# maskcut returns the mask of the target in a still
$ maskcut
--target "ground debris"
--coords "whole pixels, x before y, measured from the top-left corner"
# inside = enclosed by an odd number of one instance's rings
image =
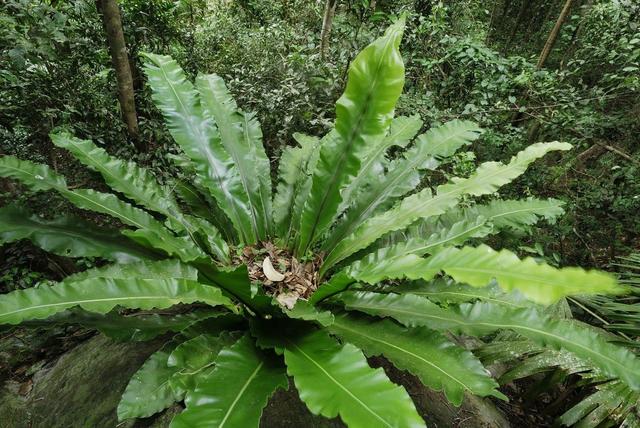
[[[245,264],[248,268],[249,277],[252,283],[257,284],[264,289],[267,294],[274,296],[281,305],[291,309],[298,299],[307,299],[318,287],[318,269],[322,260],[320,255],[316,256],[313,260],[305,262],[297,259],[286,250],[276,247],[273,243],[264,242],[257,246],[244,246],[241,251],[237,251],[233,262],[237,264]],[[264,273],[263,264],[268,256],[274,269],[285,276],[281,281],[270,281]]]

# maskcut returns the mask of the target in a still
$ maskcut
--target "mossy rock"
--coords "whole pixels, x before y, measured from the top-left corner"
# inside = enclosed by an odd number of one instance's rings
[[[97,335],[64,354],[54,362],[35,373],[31,390],[25,398],[20,397],[13,388],[5,386],[0,397],[0,420],[11,421],[7,428],[30,427],[34,428],[77,427],[115,427],[117,423],[116,408],[122,393],[132,375],[153,351],[159,347],[160,342],[136,343],[123,343],[115,342],[101,335]]]

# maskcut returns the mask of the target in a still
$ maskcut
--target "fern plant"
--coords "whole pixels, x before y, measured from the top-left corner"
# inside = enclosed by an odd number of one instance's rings
[[[382,370],[369,367],[365,355],[382,355],[458,405],[466,393],[503,398],[497,383],[472,353],[452,342],[450,333],[482,336],[508,328],[542,346],[567,351],[635,390],[640,390],[640,363],[633,354],[582,324],[558,322],[538,309],[573,294],[618,293],[623,289],[609,274],[575,268],[560,269],[483,245],[464,245],[505,228],[525,229],[542,218],[553,219],[563,212],[559,200],[499,200],[473,205],[473,197],[491,194],[523,173],[530,163],[550,152],[571,148],[563,143],[533,144],[506,163],[484,162],[469,178],[455,178],[433,189],[417,187],[447,157],[476,139],[481,131],[474,123],[456,120],[415,136],[423,125],[419,117],[394,117],[394,107],[404,85],[404,69],[399,47],[405,20],[400,19],[356,57],[350,67],[345,92],[337,102],[335,127],[322,138],[295,134],[299,146],[283,150],[273,197],[270,167],[256,117],[239,110],[220,77],[202,74],[190,83],[174,59],[147,53],[146,73],[158,107],[164,114],[168,129],[185,154],[175,159],[188,177],[163,187],[148,170],[112,157],[92,143],[60,132],[51,139],[101,176],[116,194],[73,188],[51,168],[7,156],[0,159],[0,175],[20,180],[34,191],[55,190],[79,208],[112,216],[124,225],[118,230],[99,228],[69,217],[45,220],[12,205],[1,209],[0,233],[3,243],[27,238],[49,251],[69,257],[99,256],[114,263],[69,276],[58,283],[0,295],[0,323],[79,323],[121,340],[146,340],[171,331],[173,337],[142,366],[129,383],[117,411],[120,419],[149,416],[180,400],[187,408],[173,419],[171,427],[222,426],[258,426],[263,407],[276,389],[287,387],[290,377],[310,412],[331,418],[339,416],[348,426],[425,426],[406,390],[390,381]],[[442,295],[457,300],[443,305]]]

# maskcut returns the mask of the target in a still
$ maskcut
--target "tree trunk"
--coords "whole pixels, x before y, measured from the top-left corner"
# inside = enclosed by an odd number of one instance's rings
[[[134,96],[133,80],[126,47],[119,8],[116,0],[96,0],[97,7],[102,14],[103,22],[107,37],[111,57],[117,80],[119,102],[121,109],[123,120],[126,124],[129,136],[139,150],[143,150],[144,148],[138,138],[138,126]]]
[[[321,58],[324,59],[326,58],[326,51],[328,47],[330,33],[338,1],[336,0],[326,0],[324,13],[321,34],[320,48]]]
[[[546,62],[547,59],[551,51],[557,40],[560,30],[568,15],[574,0],[566,0],[563,8],[544,46],[537,64],[537,68],[542,68]]]

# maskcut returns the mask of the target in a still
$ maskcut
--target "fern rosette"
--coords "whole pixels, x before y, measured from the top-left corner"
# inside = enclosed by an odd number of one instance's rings
[[[475,201],[477,197],[495,195],[500,188],[523,174],[531,163],[549,153],[571,149],[566,142],[535,143],[506,162],[483,162],[470,177],[454,178],[433,188],[419,185],[450,156],[477,139],[482,131],[473,122],[454,120],[417,135],[424,125],[418,117],[394,117],[394,109],[404,85],[404,68],[399,49],[405,22],[401,18],[352,61],[344,94],[337,100],[335,125],[323,138],[295,134],[298,146],[284,148],[274,187],[256,116],[239,109],[219,75],[199,75],[193,84],[172,58],[147,53],[146,73],[156,104],[166,118],[167,127],[184,155],[175,158],[185,175],[169,185],[160,185],[149,170],[113,157],[92,143],[61,132],[50,136],[56,146],[69,150],[84,165],[100,174],[115,193],[73,188],[51,168],[7,156],[0,158],[0,176],[17,179],[35,191],[54,190],[79,208],[105,214],[125,225],[117,231],[66,218],[44,220],[12,205],[0,209],[0,239],[5,243],[27,238],[47,251],[67,257],[94,256],[113,263],[70,276],[58,283],[0,295],[0,324],[46,322],[85,324],[117,339],[147,340],[169,332],[172,338],[143,365],[129,383],[117,411],[121,419],[147,417],[183,400],[186,409],[174,418],[171,427],[258,426],[263,408],[272,394],[292,381],[309,411],[357,427],[419,427],[425,424],[406,390],[367,363],[366,356],[382,355],[392,364],[417,376],[427,387],[443,392],[454,405],[460,405],[466,394],[505,398],[477,356],[451,339],[457,334],[482,337],[500,330],[510,330],[541,348],[569,353],[589,368],[633,391],[640,391],[640,362],[629,350],[609,342],[607,336],[580,322],[556,320],[543,308],[571,295],[620,293],[622,288],[609,273],[557,267],[473,242],[505,229],[527,230],[540,219],[553,220],[563,213],[561,201],[536,199]]]

